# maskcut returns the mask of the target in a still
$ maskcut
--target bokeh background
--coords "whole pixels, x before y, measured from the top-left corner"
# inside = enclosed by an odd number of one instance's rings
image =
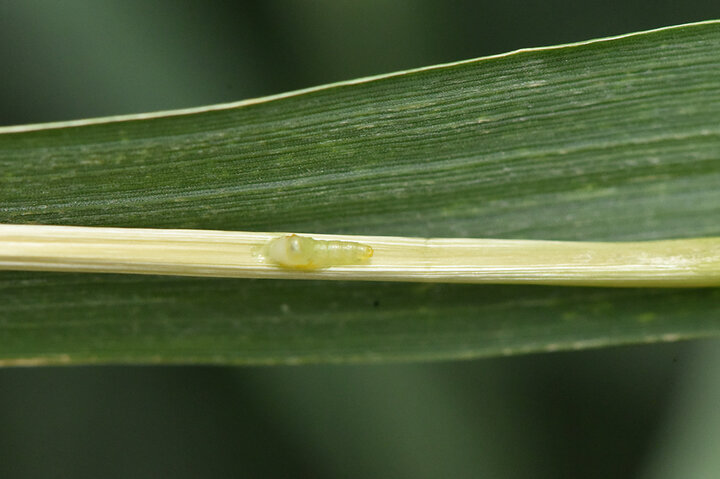
[[[720,344],[708,341],[443,363],[340,366],[250,367],[100,367],[0,369],[0,478],[68,477],[79,478],[173,477],[450,478],[500,477],[507,478],[713,478],[720,474]],[[543,1],[333,0],[210,1],[197,0],[0,0],[0,126],[182,108],[232,101],[363,76],[498,53],[524,47],[550,45],[720,17],[718,0]]]

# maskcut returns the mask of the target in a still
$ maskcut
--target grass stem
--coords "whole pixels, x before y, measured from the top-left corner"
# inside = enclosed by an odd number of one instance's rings
[[[588,242],[447,238],[433,238],[300,234],[317,240],[351,242],[371,246],[373,254],[369,262],[361,264],[345,264],[310,270],[278,266],[266,253],[269,242],[288,233],[215,231],[209,230],[147,229],[32,225],[0,225],[0,269],[12,270],[146,274],[250,278],[394,281],[513,284],[549,284],[573,286],[643,287],[703,287],[720,286],[720,238],[699,238],[636,242]]]

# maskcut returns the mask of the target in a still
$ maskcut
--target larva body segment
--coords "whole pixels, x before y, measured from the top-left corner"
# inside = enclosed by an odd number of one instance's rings
[[[266,251],[267,257],[273,262],[285,268],[309,270],[318,269],[341,265],[352,265],[365,264],[373,254],[373,250],[370,246],[355,242],[318,240],[308,237],[293,234],[275,238],[269,242]]]

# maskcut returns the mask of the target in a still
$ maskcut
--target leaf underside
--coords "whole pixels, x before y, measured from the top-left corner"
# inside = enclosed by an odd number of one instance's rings
[[[0,129],[0,223],[28,223],[446,237],[478,237],[572,240],[642,240],[720,235],[720,22],[707,22],[574,45],[526,51],[321,88],[239,106],[163,116],[50,128]],[[371,361],[473,357],[709,336],[720,334],[720,289],[624,289],[216,279],[114,275],[0,272],[0,364],[131,363],[215,363],[226,364]]]

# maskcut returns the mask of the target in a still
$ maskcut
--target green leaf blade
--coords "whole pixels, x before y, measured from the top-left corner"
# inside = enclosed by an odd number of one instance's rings
[[[533,50],[329,86],[270,99],[167,115],[85,122],[81,125],[0,129],[0,222],[422,236],[589,240],[631,240],[720,235],[720,22],[706,22],[581,44]],[[2,272],[0,276],[0,359],[7,362],[181,362],[256,363],[469,357],[717,335],[720,331],[718,290],[616,290],[568,288],[228,280]]]

